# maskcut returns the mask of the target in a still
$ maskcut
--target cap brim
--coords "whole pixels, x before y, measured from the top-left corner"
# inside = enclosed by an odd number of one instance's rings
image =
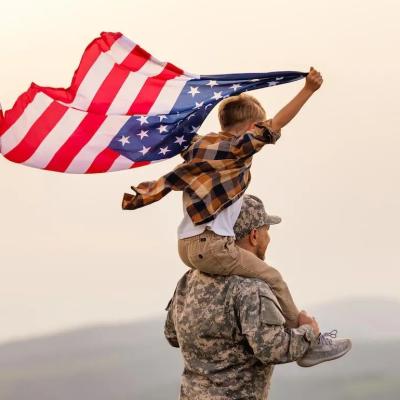
[[[269,225],[279,224],[282,220],[281,217],[272,215],[268,215],[266,223]]]

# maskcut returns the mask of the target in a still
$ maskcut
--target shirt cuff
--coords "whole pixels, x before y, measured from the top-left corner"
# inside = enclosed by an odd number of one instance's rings
[[[273,131],[271,127],[271,120],[268,120],[261,123],[255,124],[259,131],[259,134],[263,135],[264,139],[267,144],[275,144],[279,139],[281,135],[281,130]]]

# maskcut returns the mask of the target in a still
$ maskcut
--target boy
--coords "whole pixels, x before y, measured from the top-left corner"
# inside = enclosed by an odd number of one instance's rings
[[[178,248],[181,259],[187,266],[210,274],[229,275],[238,275],[260,278],[267,282],[277,297],[289,328],[299,327],[299,313],[286,284],[277,270],[269,266],[259,258],[236,245],[233,228],[242,206],[243,195],[250,181],[250,169],[253,155],[266,144],[275,144],[280,136],[281,129],[290,122],[313,93],[320,88],[323,80],[321,74],[311,67],[304,86],[292,100],[271,119],[266,120],[266,112],[255,98],[246,94],[229,97],[221,102],[219,108],[219,118],[221,126],[221,132],[196,137],[192,143],[182,154],[185,161],[157,181],[141,183],[138,187],[131,186],[137,195],[124,194],[122,209],[135,209],[159,200],[172,190],[183,190],[184,217],[178,229]]]

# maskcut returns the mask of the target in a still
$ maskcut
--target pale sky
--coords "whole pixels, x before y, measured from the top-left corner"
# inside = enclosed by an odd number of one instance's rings
[[[400,6],[397,1],[305,0],[298,2],[285,0],[207,1],[139,1],[17,0],[1,4],[0,47],[1,52],[0,99],[4,109],[11,108],[18,95],[27,89],[31,81],[48,86],[67,87],[86,45],[102,31],[120,31],[161,60],[167,60],[192,73],[209,74],[282,70],[308,71],[310,65],[320,70],[324,78],[324,85],[286,129],[280,142],[257,155],[252,166],[253,179],[248,192],[262,197],[268,211],[281,216],[284,222],[271,229],[272,240],[266,260],[282,272],[300,308],[323,302],[362,296],[380,296],[400,300],[399,241],[400,210],[399,125],[400,58],[398,52]],[[134,170],[89,176],[52,173],[21,166],[0,158],[1,204],[0,285],[1,341],[35,335],[101,322],[122,322],[162,313],[180,277],[186,270],[177,255],[176,229],[181,217],[180,193],[172,193],[158,203],[136,211],[121,211],[121,196],[133,184],[157,178],[174,167],[181,160],[177,157],[163,163]],[[271,116],[297,93],[305,81],[253,92]],[[199,131],[204,134],[219,129],[215,109]]]

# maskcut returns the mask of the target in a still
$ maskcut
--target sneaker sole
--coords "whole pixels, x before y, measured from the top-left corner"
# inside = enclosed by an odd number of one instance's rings
[[[335,355],[330,358],[324,359],[320,361],[314,362],[309,362],[305,361],[303,364],[302,360],[298,360],[297,363],[299,366],[307,368],[307,367],[311,367],[325,362],[334,360],[342,357],[350,351],[352,347],[352,343],[350,341],[350,344],[348,348],[347,348],[343,351],[342,352]]]

